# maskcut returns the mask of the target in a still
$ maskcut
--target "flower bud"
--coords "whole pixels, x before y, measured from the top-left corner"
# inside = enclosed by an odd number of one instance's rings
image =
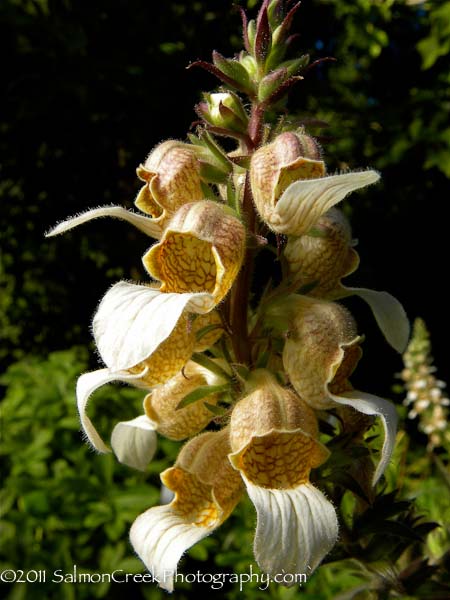
[[[138,177],[146,183],[141,189],[135,201],[136,206],[145,213],[151,215],[158,224],[163,228],[179,207],[186,203],[203,199],[204,195],[201,187],[200,172],[200,164],[192,146],[175,140],[169,140],[162,143],[151,152],[144,164],[139,166],[137,170]]]
[[[246,132],[248,124],[248,117],[243,106],[241,101],[237,95],[231,92],[221,92],[221,93],[204,94],[205,102],[198,104],[198,111],[205,120],[213,126],[240,132]]]

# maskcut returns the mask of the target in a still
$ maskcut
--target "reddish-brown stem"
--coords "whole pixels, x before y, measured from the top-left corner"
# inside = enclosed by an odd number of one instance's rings
[[[263,137],[264,127],[264,118],[265,108],[264,104],[254,103],[252,106],[250,120],[248,129],[248,133],[252,143],[252,147],[248,150],[254,151],[261,143]]]
[[[230,303],[230,322],[232,333],[232,341],[235,357],[237,361],[250,367],[252,366],[252,351],[248,328],[248,311],[255,250],[247,247],[243,265],[232,291]],[[246,145],[248,154],[251,155],[261,143],[263,134],[265,106],[257,103],[253,103],[248,131],[249,137]],[[247,171],[244,189],[242,208],[246,223],[247,231],[251,234],[256,234],[256,214],[253,202],[249,173]]]
[[[251,348],[248,330],[248,307],[250,292],[251,280],[253,268],[254,249],[247,248],[242,268],[239,274],[232,292],[231,303],[231,313],[230,318],[231,324],[233,349],[237,362],[251,366]],[[243,207],[243,211],[245,215],[247,227],[249,231],[253,232],[255,228],[256,217],[251,196],[251,191],[248,172],[247,173],[244,190]]]

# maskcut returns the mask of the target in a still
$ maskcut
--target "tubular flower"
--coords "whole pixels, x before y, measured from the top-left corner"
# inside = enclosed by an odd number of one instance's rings
[[[231,214],[227,214],[224,207],[211,200],[183,205],[178,211],[168,226],[161,241],[150,249],[143,259],[146,268],[152,277],[161,281],[161,292],[209,292],[216,304],[226,295],[242,265],[245,246],[245,227]]]
[[[346,286],[341,283],[341,279],[354,272],[359,266],[359,256],[352,246],[351,228],[344,214],[336,208],[332,208],[319,219],[312,230],[300,237],[290,235],[284,253],[292,279],[303,289],[312,288],[307,292],[308,296],[332,300],[354,295],[358,296],[368,303],[382,332],[388,341],[398,352],[402,352],[408,343],[410,328],[406,313],[398,300],[387,292]]]
[[[158,224],[163,231],[170,219],[181,206],[186,203],[202,200],[204,196],[201,186],[200,171],[200,165],[192,146],[175,140],[168,140],[157,146],[149,155],[144,164],[137,167],[137,176],[146,183],[141,189],[135,201],[135,205],[143,212],[150,215],[156,224]]]
[[[208,425],[215,415],[205,406],[204,402],[200,399],[181,408],[177,408],[183,398],[200,387],[209,385],[222,387],[226,385],[226,380],[190,361],[183,370],[164,384],[153,389],[144,399],[144,409],[147,416],[161,435],[174,440],[183,440],[200,432]],[[209,394],[207,399],[209,405],[215,405],[219,399],[220,392]]]
[[[127,221],[151,237],[159,239],[162,234],[167,223],[179,207],[186,203],[202,200],[204,196],[201,189],[200,170],[200,165],[192,146],[175,140],[169,140],[157,146],[149,155],[144,165],[140,165],[137,170],[138,177],[146,182],[136,198],[135,205],[143,212],[152,217],[141,215],[125,209],[119,206],[104,206],[90,210],[61,222],[47,233],[47,237],[58,235],[96,218],[107,216]]]
[[[388,401],[367,393],[353,390],[348,380],[361,355],[359,345],[361,338],[357,335],[354,321],[349,312],[340,305],[303,296],[298,296],[293,299],[293,315],[290,332],[283,351],[283,361],[285,370],[294,388],[306,403],[314,409],[329,409],[339,405],[348,405],[367,415],[375,415],[381,418],[385,433],[381,457],[373,477],[373,485],[377,482],[383,473],[391,457],[395,440],[397,418],[394,406]]]
[[[250,173],[253,196],[256,207],[261,217],[276,233],[300,236],[308,232],[325,212],[341,201],[351,192],[369,185],[379,180],[379,174],[372,170],[329,176],[325,176],[325,163],[318,159],[319,155],[315,142],[308,136],[288,132],[279,135],[272,143],[263,146],[254,153],[251,162]]]
[[[231,463],[241,474],[250,497],[257,511],[257,526],[254,543],[255,558],[263,571],[273,575],[284,572],[291,573],[305,573],[314,570],[337,541],[338,523],[334,508],[321,492],[309,482],[310,470],[319,466],[328,458],[329,452],[318,440],[318,423],[313,411],[291,391],[282,387],[266,372],[255,372],[260,381],[259,386],[235,406],[230,423]]]
[[[351,244],[352,240],[350,224],[342,212],[335,208],[330,208],[315,224],[313,230],[302,236],[290,236],[284,251],[284,256],[287,261],[290,275],[296,282],[299,288],[311,287],[310,296],[326,298],[331,298],[340,291],[342,278],[352,273],[359,267],[359,257]]]
[[[183,206],[173,219],[160,243],[154,246],[143,259],[152,274],[161,280],[161,289],[122,282],[114,285],[103,297],[93,321],[93,330],[98,349],[105,364],[114,371],[132,369],[134,373],[144,365],[149,369],[145,376],[148,385],[160,383],[178,371],[189,358],[193,349],[218,340],[217,315],[213,310],[229,291],[241,267],[245,246],[245,229],[239,220],[226,212],[226,208],[209,200]],[[189,313],[203,315],[197,326],[184,328],[183,323]],[[210,331],[207,338],[196,340],[195,334],[202,325],[207,327],[213,325],[217,333]],[[167,347],[162,345],[167,339]],[[212,312],[211,317],[205,315]]]
[[[328,457],[329,452],[318,440],[318,424],[314,412],[291,391],[280,386],[268,372],[255,371],[251,380],[257,387],[235,405],[229,426],[219,432],[208,432],[200,435],[184,445],[174,467],[161,474],[161,481],[175,493],[175,499],[167,506],[152,508],[137,518],[131,529],[130,538],[136,551],[164,589],[173,590],[173,576],[182,553],[216,528],[226,519],[239,499],[244,483],[257,512],[257,526],[254,545],[255,557],[262,570],[272,575],[283,572],[298,573],[314,570],[336,542],[338,531],[337,517],[333,506],[309,480],[310,469],[320,466]]]
[[[179,559],[186,550],[209,534],[226,520],[240,499],[243,487],[241,477],[232,467],[227,457],[230,450],[228,429],[217,432],[206,432],[189,441],[182,449],[174,466],[161,473],[161,479],[164,485],[175,493],[175,499],[168,505],[151,508],[139,516],[133,524],[130,533],[130,539],[134,549],[162,587],[169,591],[173,591],[173,580]]]

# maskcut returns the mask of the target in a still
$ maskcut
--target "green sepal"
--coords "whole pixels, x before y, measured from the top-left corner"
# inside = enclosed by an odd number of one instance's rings
[[[283,0],[273,0],[268,4],[267,13],[269,24],[272,30],[275,30],[282,22],[284,16],[283,5]]]
[[[193,361],[222,378],[228,381],[231,380],[231,375],[211,359],[205,355],[201,353],[194,353],[191,358],[192,362]]]
[[[253,86],[248,73],[244,66],[241,63],[234,59],[228,59],[224,57],[218,52],[214,51],[213,54],[213,60],[214,66],[235,83],[235,88],[248,93],[253,93]]]
[[[216,160],[224,169],[229,174],[232,170],[232,164],[221,147],[216,141],[210,133],[204,130],[201,134],[200,139],[203,144],[210,152]]]
[[[279,65],[279,67],[283,67],[287,69],[288,72],[288,76],[296,75],[309,64],[310,58],[309,54],[305,54],[300,57],[296,59],[292,59],[284,62]]]
[[[201,179],[209,183],[222,184],[227,183],[228,173],[223,171],[221,168],[211,164],[200,160],[200,175]]]
[[[258,88],[258,100],[261,102],[268,100],[271,96],[277,92],[281,85],[285,82],[288,77],[288,73],[286,68],[279,68],[266,75],[260,82]]]
[[[210,385],[200,386],[185,396],[183,398],[176,407],[176,410],[182,409],[191,404],[197,401],[210,395],[223,392],[229,390],[229,384],[224,384],[220,385]]]
[[[226,414],[227,410],[223,407],[215,405],[210,404],[206,402],[204,402],[204,406],[211,412],[215,415],[220,416],[222,416]]]
[[[200,181],[200,183],[203,195],[205,199],[211,200],[217,202],[217,197],[211,188],[206,181]]]
[[[248,378],[250,374],[250,370],[244,365],[238,364],[233,364],[233,369],[239,379],[243,382],[247,381]]]
[[[217,329],[224,329],[222,325],[218,324],[211,324],[204,327],[203,327],[196,332],[196,340],[199,341],[206,335],[212,331],[216,330]]]
[[[249,44],[253,52],[254,52],[256,33],[256,24],[255,20],[250,20],[248,23],[247,29],[247,33]]]

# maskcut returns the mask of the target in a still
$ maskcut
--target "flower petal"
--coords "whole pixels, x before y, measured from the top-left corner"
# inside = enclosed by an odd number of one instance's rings
[[[338,522],[334,507],[325,497],[323,493],[309,483],[302,484],[292,489],[270,489],[262,488],[251,483],[244,477],[248,493],[257,511],[257,525],[254,543],[254,553],[261,570],[273,576],[277,574],[310,574],[320,563],[337,541],[338,533]],[[295,581],[281,582],[285,585],[292,585]]]
[[[212,532],[215,527],[203,527],[191,522],[172,510],[172,504],[152,508],[137,517],[130,530],[130,541],[136,552],[162,588],[170,592],[173,592],[173,580],[177,569],[177,565],[185,551]]]
[[[404,351],[407,345],[410,334],[410,325],[405,311],[402,305],[397,299],[387,292],[361,288],[344,288],[351,294],[359,296],[370,306],[379,327],[389,344],[400,353]]]
[[[127,221],[143,232],[151,237],[159,239],[162,233],[161,228],[158,224],[154,223],[151,219],[145,216],[134,213],[119,206],[105,206],[89,210],[76,216],[66,219],[57,225],[46,234],[46,237],[56,236],[87,222],[94,219],[107,216],[120,219]]]
[[[122,371],[112,371],[109,369],[102,369],[83,374],[78,379],[76,388],[77,404],[82,427],[87,439],[95,450],[104,453],[112,452],[105,444],[89,418],[86,414],[86,406],[91,395],[100,387],[114,381],[121,381],[131,383],[141,378],[144,373],[136,374],[132,374]]]
[[[330,395],[334,401],[342,405],[347,405],[364,414],[369,415],[375,415],[381,418],[385,434],[380,460],[376,468],[373,478],[373,485],[376,484],[384,472],[391,458],[395,443],[398,418],[395,407],[392,403],[388,401],[371,394],[354,390],[338,396]]]
[[[184,310],[200,313],[208,312],[215,306],[211,295],[207,293],[163,293],[152,288],[119,281],[103,297],[93,321],[93,330],[98,349],[103,360],[113,370],[127,369],[135,366],[152,355],[156,350],[169,336],[176,326]]]
[[[354,172],[314,179],[302,179],[291,184],[284,192],[277,203],[269,224],[277,233],[290,234],[300,236],[308,231],[320,218],[329,209],[341,201],[351,192],[376,182],[380,177],[378,173],[372,170]]]
[[[240,498],[242,486],[242,479],[231,466],[226,456],[230,449],[227,432],[223,430],[219,432],[208,432],[194,438],[183,447],[175,466],[161,473],[161,480],[168,489],[175,492],[175,499],[168,505],[149,509],[135,520],[130,531],[130,540],[135,550],[148,568],[159,581],[159,585],[169,591],[173,591],[173,577],[176,572],[177,564],[184,552],[194,544],[209,534],[227,518]]]
[[[155,453],[157,445],[157,437],[155,431],[155,426],[146,415],[140,415],[134,419],[116,424],[111,435],[111,445],[114,452],[120,462],[126,465],[139,470],[145,470]]]

